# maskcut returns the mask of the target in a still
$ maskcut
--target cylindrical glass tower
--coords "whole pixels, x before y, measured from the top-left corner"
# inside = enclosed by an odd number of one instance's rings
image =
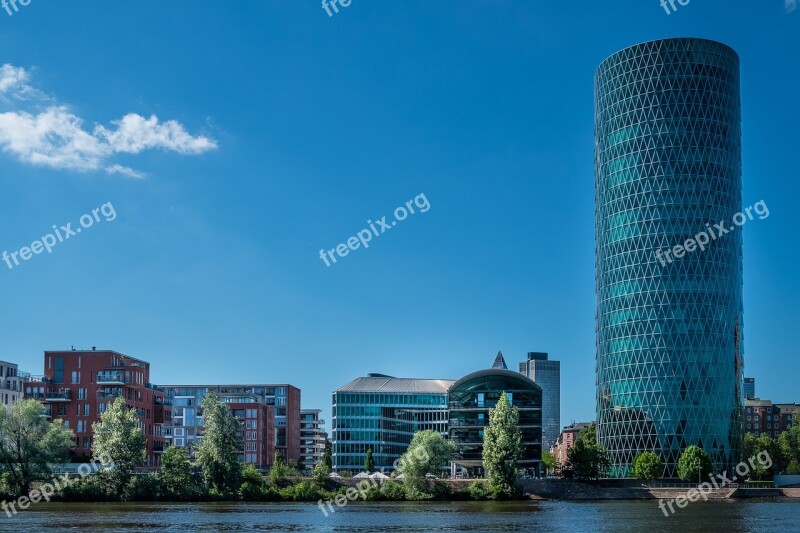
[[[741,152],[739,62],[736,52],[724,44],[703,39],[677,38],[644,43],[619,51],[600,64],[595,77],[596,115],[595,191],[597,312],[596,317],[598,442],[610,453],[613,477],[629,476],[635,456],[644,451],[655,451],[665,461],[665,476],[675,476],[678,457],[688,445],[699,445],[709,454],[718,472],[739,463],[742,434],[742,237],[740,227],[711,239],[703,248],[676,254],[672,250],[724,220],[725,228],[733,226],[732,217],[741,210]]]

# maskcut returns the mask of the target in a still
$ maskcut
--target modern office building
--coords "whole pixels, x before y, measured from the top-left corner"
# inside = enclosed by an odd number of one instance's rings
[[[745,377],[743,386],[744,394],[745,399],[749,399],[756,398],[755,389],[755,378],[751,378]]]
[[[598,440],[610,453],[612,476],[628,476],[635,456],[644,451],[655,451],[664,459],[667,476],[674,476],[679,455],[689,445],[701,445],[711,457],[717,471],[731,470],[741,458],[743,361],[742,336],[742,232],[732,224],[742,205],[739,58],[733,48],[705,39],[677,38],[642,43],[615,53],[600,64],[595,77],[595,153],[597,410]],[[701,249],[690,239],[721,221],[731,230]]]
[[[513,406],[518,408],[525,452],[520,462],[521,466],[536,474],[540,471],[541,448],[542,388],[524,375],[506,369],[502,354],[498,353],[491,368],[470,374],[457,381],[447,380],[399,378],[378,374],[371,374],[354,380],[333,392],[332,453],[334,471],[359,471],[363,469],[367,450],[372,449],[376,469],[390,471],[395,468],[395,463],[407,449],[415,433],[424,430],[433,430],[454,441],[457,448],[456,465],[477,473],[482,466],[483,432],[489,421],[489,410],[495,406],[502,392],[506,392]]]
[[[560,415],[560,361],[549,360],[548,353],[538,352],[528,352],[526,361],[519,363],[519,371],[542,388],[542,449],[549,449],[559,436],[561,426]]]
[[[0,405],[10,406],[15,402],[23,397],[23,384],[25,380],[25,374],[20,375],[17,364],[0,360]]]
[[[71,452],[76,462],[86,461],[91,456],[92,440],[92,426],[116,398],[124,398],[128,406],[135,410],[147,442],[146,465],[153,467],[160,466],[160,455],[164,450],[163,426],[171,423],[163,391],[150,383],[150,363],[110,350],[93,350],[45,351],[44,356],[45,375],[24,383],[25,397],[37,399],[44,401],[49,418],[63,420],[65,426],[76,433],[76,445]]]
[[[324,428],[325,421],[321,418],[321,409],[301,409],[300,448],[300,463],[306,471],[312,469],[317,465],[321,463],[326,446],[328,436]]]
[[[289,384],[235,384],[231,385],[162,385],[163,389],[172,406],[172,425],[166,431],[174,446],[191,446],[202,438],[203,419],[202,400],[208,392],[213,391],[242,422],[244,449],[242,455],[243,462],[265,468],[272,465],[275,452],[279,453],[286,462],[297,463],[300,459],[300,412],[301,390]]]
[[[367,450],[372,449],[376,469],[390,471],[394,469],[394,464],[408,447],[415,432],[425,430],[434,430],[446,437],[448,430],[447,390],[455,382],[446,380],[397,378],[380,374],[371,374],[358,378],[333,392],[332,447],[333,471],[349,470],[358,471],[363,469]]]
[[[489,424],[490,410],[494,408],[504,392],[519,412],[519,427],[521,431],[524,453],[518,462],[519,467],[534,475],[540,474],[542,445],[542,388],[531,380],[519,373],[493,367],[487,370],[481,370],[470,374],[455,382],[448,390],[449,428],[449,439],[456,444],[457,454],[452,464],[454,474],[457,467],[465,468],[471,473],[470,477],[481,476],[483,472],[482,455],[485,429]]]

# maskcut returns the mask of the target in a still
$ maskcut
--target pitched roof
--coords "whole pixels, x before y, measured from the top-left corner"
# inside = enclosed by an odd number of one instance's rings
[[[508,370],[508,368],[505,361],[501,351],[498,351],[498,353],[491,368],[493,369],[497,369]]]

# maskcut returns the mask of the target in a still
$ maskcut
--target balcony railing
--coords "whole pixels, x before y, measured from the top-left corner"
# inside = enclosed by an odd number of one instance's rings
[[[97,384],[125,384],[124,374],[120,372],[98,372],[97,377]]]
[[[71,401],[71,389],[47,389],[45,395],[45,401]]]
[[[155,397],[154,400],[155,405],[170,406],[174,405],[173,404],[173,399],[171,398],[167,398]]]
[[[123,396],[123,391],[111,391],[97,390],[97,398],[104,399],[111,399]]]

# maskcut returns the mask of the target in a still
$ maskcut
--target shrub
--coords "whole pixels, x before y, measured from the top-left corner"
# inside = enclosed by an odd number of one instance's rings
[[[489,498],[490,492],[485,482],[481,480],[475,480],[468,486],[467,491],[471,498],[475,500],[485,500]]]
[[[405,491],[404,486],[392,481],[387,481],[382,484],[380,491],[386,499],[392,501],[402,501],[406,499]]]
[[[315,483],[311,481],[305,480],[280,490],[280,496],[285,499],[293,501],[316,501],[323,498],[327,498],[328,494],[320,487]]]

